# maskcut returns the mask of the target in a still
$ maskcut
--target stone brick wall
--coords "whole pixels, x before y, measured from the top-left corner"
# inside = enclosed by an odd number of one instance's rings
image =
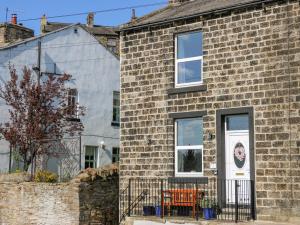
[[[0,24],[0,47],[8,44],[15,41],[20,40],[26,39],[34,36],[34,34],[33,30],[24,27],[19,25],[7,24]]]
[[[104,180],[98,179],[92,182],[47,184],[49,183],[33,183],[29,182],[17,183],[10,182],[0,183],[0,224],[7,225],[20,225],[37,224],[52,225],[57,224],[72,225],[81,224],[79,225],[96,224],[110,224],[111,225],[118,224],[118,176],[112,176]]]
[[[226,12],[222,15],[212,15],[173,23],[124,33],[121,39],[121,133],[120,176],[121,188],[125,187],[127,179],[131,177],[139,177],[174,176],[174,124],[168,113],[207,110],[207,115],[203,117],[205,136],[209,133],[216,135],[216,109],[244,107],[250,106],[254,108],[254,119],[256,198],[258,219],[285,220],[300,215],[300,79],[299,71],[300,67],[300,7],[298,1],[280,1],[275,1],[263,7]],[[191,92],[176,94],[168,94],[167,90],[174,87],[174,34],[197,29],[202,30],[204,35],[203,46],[204,55],[203,80],[207,87],[206,91]],[[204,139],[204,176],[214,176],[209,166],[209,162],[216,162],[216,139],[210,140]]]

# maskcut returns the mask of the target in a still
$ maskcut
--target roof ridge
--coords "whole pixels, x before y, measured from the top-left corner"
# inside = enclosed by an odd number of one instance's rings
[[[121,27],[121,31],[140,29],[140,28],[150,26],[159,25],[172,22],[204,15],[222,11],[227,10],[243,7],[251,7],[257,4],[268,3],[272,4],[281,1],[279,0],[196,0],[192,1],[188,1],[179,5],[169,6],[163,8],[155,11],[137,19],[131,22],[123,24]]]
[[[8,45],[1,47],[0,46],[0,50],[2,50],[13,47],[19,45],[32,41],[43,38],[44,37],[48,35],[50,35],[54,33],[59,32],[63,30],[71,28],[71,27],[81,25],[77,23],[78,24],[72,24],[56,30],[42,34],[40,34],[40,35],[29,38],[23,40],[18,42],[14,42]]]
[[[139,22],[143,20],[153,16],[162,12],[170,8],[172,8],[177,7],[172,5],[168,5],[160,9],[158,9],[154,11],[140,17],[137,17],[134,22],[130,21],[129,22],[124,24],[120,26],[121,28],[125,26],[125,27],[128,26],[134,25],[134,24]]]

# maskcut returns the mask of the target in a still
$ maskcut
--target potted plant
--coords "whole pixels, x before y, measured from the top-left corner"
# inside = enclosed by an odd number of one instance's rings
[[[208,198],[204,198],[202,201],[203,215],[206,220],[208,220],[216,218],[216,211],[217,205],[214,200]]]

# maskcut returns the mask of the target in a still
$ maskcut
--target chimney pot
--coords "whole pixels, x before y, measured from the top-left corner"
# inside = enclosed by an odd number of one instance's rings
[[[132,22],[133,22],[137,19],[135,9],[132,9],[131,23]]]
[[[94,25],[94,14],[95,13],[91,12],[89,14],[88,12],[87,21],[87,26],[89,27],[93,27]]]
[[[11,24],[17,25],[17,14],[11,14]]]
[[[41,19],[40,27],[40,31],[41,33],[45,33],[47,22],[47,18],[45,14],[44,14]]]

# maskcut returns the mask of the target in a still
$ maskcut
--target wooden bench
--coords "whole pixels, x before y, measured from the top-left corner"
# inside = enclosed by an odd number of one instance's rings
[[[170,190],[166,190],[162,192],[162,215],[164,215],[164,207],[167,205],[169,217],[170,215],[170,208],[171,206],[184,207],[192,207],[192,216],[195,217],[195,216],[197,201],[199,202],[203,197],[204,196],[204,192],[200,190],[192,189],[172,189]]]

